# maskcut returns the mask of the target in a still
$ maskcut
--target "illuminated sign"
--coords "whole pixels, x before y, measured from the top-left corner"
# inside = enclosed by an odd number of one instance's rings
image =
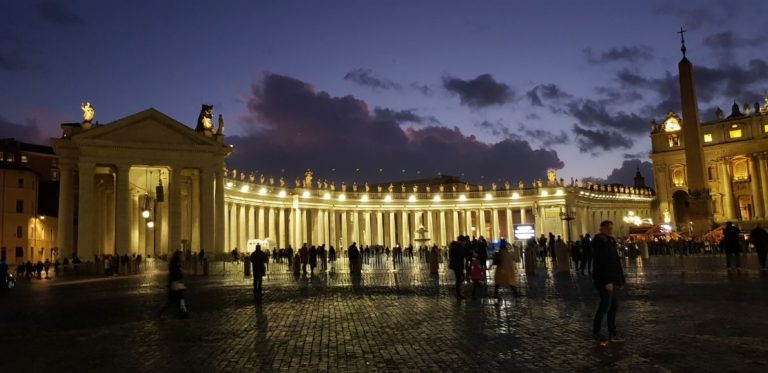
[[[535,236],[534,225],[528,224],[514,224],[514,236],[516,240],[527,240]]]

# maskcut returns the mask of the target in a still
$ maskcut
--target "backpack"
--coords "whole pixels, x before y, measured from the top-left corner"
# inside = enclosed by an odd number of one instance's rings
[[[471,280],[476,281],[480,281],[482,278],[482,266],[481,266],[479,261],[476,260],[472,262],[470,276]]]

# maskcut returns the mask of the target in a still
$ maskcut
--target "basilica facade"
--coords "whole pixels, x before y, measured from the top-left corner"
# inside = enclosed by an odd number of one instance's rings
[[[522,240],[530,236],[553,233],[568,241],[586,233],[595,233],[600,221],[610,219],[616,223],[617,234],[624,235],[634,225],[651,216],[655,195],[652,189],[640,186],[599,185],[558,180],[552,171],[548,180],[526,185],[471,185],[446,176],[430,180],[369,185],[365,183],[346,185],[317,181],[309,171],[301,179],[288,181],[245,171],[227,170],[225,161],[232,149],[225,142],[221,117],[217,131],[211,123],[211,108],[204,106],[196,130],[152,108],[103,125],[92,123],[93,113],[81,123],[62,124],[63,137],[52,140],[53,149],[59,158],[60,191],[57,244],[60,255],[67,257],[73,254],[86,258],[96,254],[119,254],[162,255],[177,249],[223,253],[233,250],[250,251],[257,244],[268,247],[298,247],[304,244],[346,246],[351,244],[395,246],[446,245],[458,235],[483,236],[490,241],[499,239]]]
[[[744,104],[742,108],[734,102],[728,115],[718,108],[714,114],[715,120],[707,121],[699,120],[691,63],[684,57],[680,64],[680,86],[683,116],[671,111],[660,123],[653,122],[651,132],[653,169],[659,205],[655,218],[671,225],[681,231],[702,234],[727,221],[739,222],[744,230],[766,220],[768,211],[768,95],[762,103]],[[706,203],[699,208],[693,205],[699,201]]]

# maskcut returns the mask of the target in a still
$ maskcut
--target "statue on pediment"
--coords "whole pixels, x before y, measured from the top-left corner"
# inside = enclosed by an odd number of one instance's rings
[[[259,181],[261,185],[264,185],[265,181],[265,175],[261,174],[259,178]]]
[[[365,182],[364,184],[364,188],[365,192],[369,192],[370,191],[370,187],[368,183],[369,182]]]
[[[327,180],[323,180],[323,189],[328,189],[328,184]]]
[[[81,109],[83,112],[83,124],[91,124],[95,116],[95,109],[91,104],[90,102],[86,102],[81,104]]]
[[[457,192],[457,188],[456,184],[452,184],[451,187],[452,192],[455,192],[453,193]]]
[[[401,186],[401,192],[404,193],[406,192],[406,186],[407,185],[403,184]]]
[[[213,126],[212,122],[213,112],[213,105],[209,105],[203,104],[197,120],[196,131],[199,132],[203,132],[207,136],[211,136],[213,133]]]
[[[413,193],[417,193],[418,191],[418,185],[413,185],[412,188]]]
[[[311,188],[312,186],[313,173],[312,172],[310,169],[307,169],[304,174],[304,187],[307,188]]]
[[[302,183],[299,179],[295,179],[294,182],[296,188],[299,188],[302,184]]]
[[[491,184],[491,187],[492,191],[496,191],[497,189],[497,185],[495,182]]]
[[[231,172],[231,179],[237,179],[237,169],[232,169]]]
[[[470,187],[469,183],[465,183],[464,190],[467,192],[469,192],[471,188]]]
[[[426,192],[429,193],[431,192],[431,188],[428,184],[425,188]]]
[[[352,189],[353,187],[353,192],[357,192],[358,190],[358,186],[356,182],[353,182]]]
[[[330,185],[330,189],[331,191],[335,191],[336,189],[335,182],[331,182]]]
[[[557,184],[557,175],[556,170],[552,169],[548,169],[547,172],[547,186],[556,186]]]
[[[279,179],[279,185],[282,187],[284,187],[286,183],[284,178],[282,175]]]
[[[478,190],[478,191],[482,192],[484,190],[484,186],[481,184],[477,186]]]
[[[525,188],[524,183],[521,179],[518,183],[518,189],[523,189]]]
[[[240,180],[243,181],[245,180],[246,176],[245,172],[241,172],[240,175]]]
[[[269,184],[270,186],[274,186],[275,180],[273,176],[270,176],[269,179]]]
[[[505,180],[504,185],[505,190],[510,190],[511,186],[510,182]]]
[[[380,193],[384,190],[383,189],[382,185],[377,185],[377,192]]]
[[[347,187],[345,183],[346,182],[342,182],[341,184],[341,188],[342,192],[346,192],[347,188]]]
[[[439,190],[441,193],[445,191],[445,186],[442,184],[439,185]]]
[[[218,120],[218,126],[217,135],[223,135],[224,129],[224,123],[223,116],[220,114],[219,113]]]
[[[249,181],[252,183],[254,183],[256,178],[256,176],[254,172],[252,170],[249,174]]]
[[[393,192],[394,188],[393,184],[391,182],[388,187],[388,192],[391,192],[389,193]]]

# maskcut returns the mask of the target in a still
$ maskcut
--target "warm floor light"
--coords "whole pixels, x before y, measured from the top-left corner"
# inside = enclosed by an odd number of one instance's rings
[[[485,200],[492,200],[493,197],[492,196],[489,192],[488,194],[485,194]]]
[[[408,199],[409,202],[415,202],[416,200],[416,196],[414,195],[410,195]]]
[[[519,199],[520,197],[519,193],[513,193],[512,196],[513,199]]]
[[[435,195],[433,198],[434,203],[435,202],[439,202],[441,201],[441,197],[439,195]]]
[[[310,192],[308,191],[304,191],[302,195],[303,198],[309,198],[310,196]]]
[[[384,199],[385,202],[391,202],[392,200],[392,199],[391,195],[386,195]]]
[[[286,191],[282,190],[278,193],[278,197],[283,198],[287,196]]]
[[[263,187],[259,189],[259,194],[262,195],[262,196],[267,194],[267,189]]]
[[[233,182],[229,181],[228,182],[227,181],[225,185],[226,187],[227,188],[232,188],[233,186]]]
[[[369,200],[369,199],[368,195],[364,195],[361,197],[361,201],[364,202],[368,202]]]
[[[331,196],[330,193],[326,193],[328,192],[324,193],[323,198],[323,199],[328,200],[332,197]]]
[[[338,196],[338,200],[340,201],[344,201],[346,200],[346,196],[343,194],[342,194]]]
[[[245,193],[249,192],[250,188],[248,185],[243,185],[240,190]]]
[[[462,195],[459,195],[459,201],[466,201],[466,196],[464,194],[460,194]]]

